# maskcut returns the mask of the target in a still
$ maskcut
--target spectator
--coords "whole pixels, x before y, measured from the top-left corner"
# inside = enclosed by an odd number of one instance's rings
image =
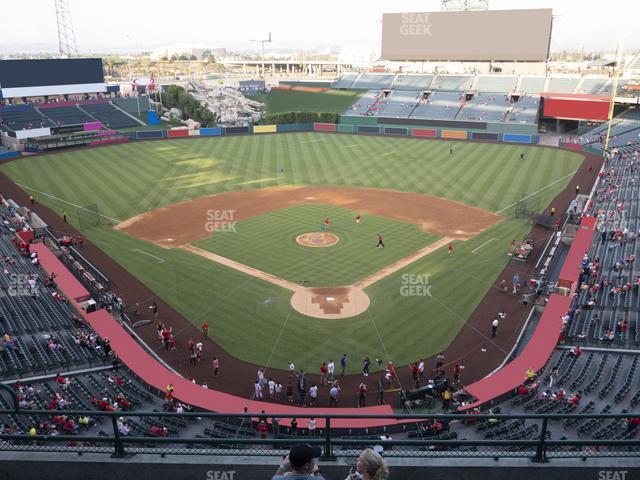
[[[285,480],[289,478],[294,478],[297,480],[312,480],[324,479],[320,470],[317,464],[317,460],[321,454],[320,448],[315,446],[313,447],[307,444],[300,444],[292,447],[289,453],[285,458],[273,477],[272,480]],[[376,480],[382,480],[387,477],[370,477]]]
[[[261,420],[258,425],[258,430],[261,439],[266,439],[267,437],[268,428],[267,423],[263,420]]]
[[[326,382],[328,370],[326,363],[324,361],[320,367],[320,384],[324,385]]]
[[[371,362],[368,356],[364,358],[363,365],[363,376],[368,376]]]
[[[214,377],[218,377],[219,373],[219,369],[220,365],[219,359],[216,357],[214,357],[212,363],[213,368],[214,372]]]
[[[358,397],[359,401],[358,406],[361,408],[366,406],[367,389],[366,384],[362,382],[359,386],[358,389]]]
[[[441,352],[436,355],[435,362],[435,368],[436,370],[442,367],[444,363],[445,357],[444,353],[442,352]]]
[[[330,399],[329,403],[329,407],[337,407],[338,394],[340,390],[340,388],[336,381],[334,382],[329,392]]]
[[[309,419],[308,424],[308,428],[309,436],[315,436],[316,434],[317,423],[315,419],[313,417]]]
[[[581,348],[579,346],[575,346],[570,349],[569,356],[572,357],[579,358],[582,352]]]
[[[346,480],[387,480],[389,473],[388,468],[385,462],[382,458],[380,454],[371,449],[366,449],[361,452],[358,458],[355,471],[351,468]]]
[[[315,406],[317,401],[317,398],[318,388],[316,384],[312,384],[312,385],[309,389],[310,404],[311,406]]]
[[[293,386],[291,381],[288,381],[286,388],[286,392],[287,400],[289,403],[293,403]]]
[[[334,378],[335,365],[333,360],[330,360],[327,366],[328,374],[327,372],[329,382],[333,382]]]

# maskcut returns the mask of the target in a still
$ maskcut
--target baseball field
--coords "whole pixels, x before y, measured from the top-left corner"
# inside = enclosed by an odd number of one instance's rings
[[[273,89],[267,94],[263,94],[250,97],[265,104],[264,111],[269,114],[288,112],[325,112],[342,113],[355,103],[362,94],[362,91],[354,90],[336,90],[314,91],[279,89]]]
[[[212,339],[230,354],[255,364],[284,369],[289,359],[305,369],[315,371],[319,362],[348,352],[351,358],[390,358],[400,365],[434,354],[450,344],[511,257],[507,255],[512,239],[520,239],[532,228],[528,219],[514,216],[516,202],[526,195],[543,207],[565,188],[584,157],[567,151],[518,145],[437,141],[312,133],[298,133],[132,143],[23,158],[0,166],[1,170],[26,191],[83,231],[84,235],[196,326],[207,320]],[[305,246],[298,241],[301,234],[329,233],[338,240],[329,246]],[[91,224],[93,205],[97,205],[101,225]],[[378,233],[383,237],[385,248],[376,247]],[[355,373],[360,366],[354,361],[347,370]]]

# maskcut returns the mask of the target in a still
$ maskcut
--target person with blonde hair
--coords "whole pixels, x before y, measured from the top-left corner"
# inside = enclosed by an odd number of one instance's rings
[[[361,452],[358,458],[356,466],[356,470],[350,469],[348,476],[345,480],[387,480],[389,472],[386,463],[383,459],[380,454],[369,448],[367,448]]]

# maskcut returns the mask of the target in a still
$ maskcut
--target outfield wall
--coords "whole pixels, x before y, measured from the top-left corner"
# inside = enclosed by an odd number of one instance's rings
[[[21,156],[21,153],[18,151],[6,151],[4,152],[0,152],[0,160],[5,160],[15,158]]]
[[[445,120],[373,117],[340,116],[337,132],[341,132],[401,136],[477,140],[483,140],[533,144],[538,143],[537,126],[532,124],[517,124]]]
[[[460,122],[445,120],[432,120],[342,116],[338,124],[324,123],[281,124],[232,127],[207,127],[196,130],[181,128],[165,130],[146,130],[131,132],[125,135],[130,141],[175,138],[205,137],[237,135],[316,131],[321,132],[343,133],[400,137],[433,138],[461,140],[473,140],[530,144],[538,143],[537,127],[533,125],[514,125],[479,122]]]

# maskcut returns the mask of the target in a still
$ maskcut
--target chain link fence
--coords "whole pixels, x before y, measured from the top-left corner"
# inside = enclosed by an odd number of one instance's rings
[[[356,417],[319,415],[315,418],[320,428],[311,432],[307,428],[293,429],[290,425],[292,418],[275,416],[267,413],[231,415],[202,412],[178,414],[162,412],[108,412],[60,410],[56,411],[7,409],[0,410],[0,422],[4,424],[0,438],[0,449],[8,451],[70,452],[108,454],[118,456],[138,454],[185,455],[225,455],[283,457],[296,443],[307,443],[321,446],[325,458],[355,458],[365,448],[378,448],[386,457],[407,458],[425,457],[494,458],[528,458],[539,461],[555,458],[620,457],[640,457],[640,428],[629,420],[636,414],[562,415],[408,415],[360,416],[364,420],[376,419],[387,426],[356,429],[339,428],[340,419]],[[565,429],[558,435],[558,420],[576,420],[601,425],[609,434],[587,438],[576,429]],[[60,424],[61,418],[74,420],[74,427],[46,432],[43,426]],[[268,424],[267,432],[259,435],[257,426],[261,419]],[[76,421],[83,417],[91,418],[90,426],[80,426]],[[447,425],[441,431],[432,429],[436,424]]]

